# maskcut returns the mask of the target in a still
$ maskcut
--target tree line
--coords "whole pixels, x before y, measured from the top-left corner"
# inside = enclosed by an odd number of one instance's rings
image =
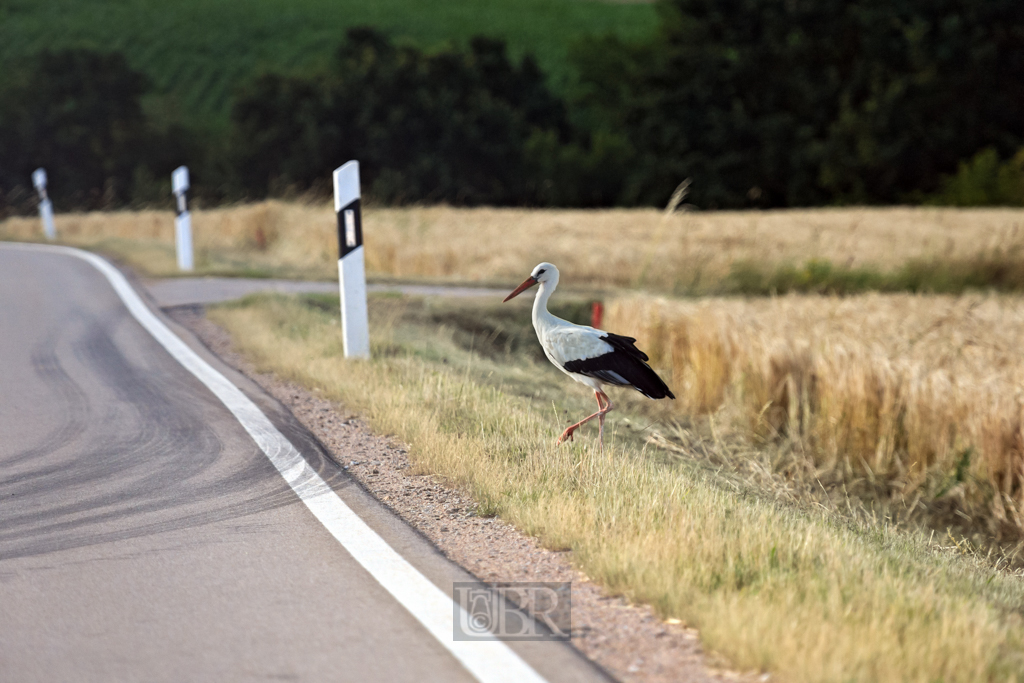
[[[366,196],[380,202],[555,206],[663,205],[683,178],[692,178],[690,201],[702,208],[786,207],[857,203],[1024,204],[1024,2],[1002,0],[662,0],[658,34],[641,44],[595,36],[573,46],[570,56],[579,79],[562,95],[555,94],[530,54],[514,60],[501,40],[484,37],[430,51],[396,42],[370,27],[348,30],[329,66],[307,75],[267,73],[236,90],[227,131],[207,132],[157,124],[142,104],[151,84],[119,55],[83,50],[42,53],[0,81],[0,206],[23,210],[31,204],[30,172],[46,166],[57,208],[96,208],[162,201],[169,171],[181,163],[191,166],[196,192],[207,202],[328,190],[331,169],[349,158],[360,159]]]

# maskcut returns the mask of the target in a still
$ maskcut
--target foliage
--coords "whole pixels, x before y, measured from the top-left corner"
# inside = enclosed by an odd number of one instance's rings
[[[932,198],[933,203],[958,206],[1007,205],[1024,206],[1024,147],[1010,160],[1001,163],[997,150],[990,147],[979,152],[969,160],[961,162],[955,175],[944,177],[941,184],[941,191]]]
[[[564,104],[547,89],[544,76],[529,54],[516,63],[509,59],[504,42],[475,36],[466,49],[450,47],[429,53],[412,46],[397,46],[373,28],[351,29],[329,72],[308,77],[267,74],[239,94],[232,111],[237,169],[244,192],[259,196],[285,188],[314,189],[344,159],[359,158],[364,185],[373,198],[389,203],[442,202],[464,205],[534,203],[542,194],[543,174],[546,169],[596,165],[584,153],[571,158],[560,151],[572,134]]]
[[[9,73],[10,77],[0,90],[0,157],[5,161],[0,168],[0,196],[20,198],[22,205],[31,197],[30,174],[37,166],[48,169],[49,189],[57,207],[101,208],[123,204],[131,197],[134,185],[152,172],[169,173],[175,161],[174,133],[157,134],[148,124],[140,102],[149,85],[146,77],[130,68],[121,54],[78,49],[39,53],[36,59]]]
[[[579,101],[607,126],[627,131],[638,159],[620,199],[627,203],[663,203],[681,178],[694,177],[692,202],[708,207],[812,205],[837,202],[894,203],[917,191],[929,192],[965,158],[990,145],[1004,155],[1019,149],[1024,139],[1024,6],[1016,0],[969,1],[789,0],[667,0],[661,4],[662,22],[659,40],[652,44],[634,45],[613,37],[587,41],[573,55],[584,84]]]
[[[511,54],[503,40],[475,37],[465,47],[449,44],[429,49],[393,42],[375,29],[352,29],[333,61],[325,58],[333,33],[310,32],[303,16],[321,0],[300,0],[293,15],[283,16],[272,0],[256,3],[245,21],[266,29],[256,40],[225,34],[215,48],[200,30],[203,50],[185,51],[171,75],[145,61],[162,51],[131,39],[109,42],[156,74],[158,93],[124,56],[84,50],[43,51],[32,61],[24,58],[38,42],[40,26],[34,5],[15,0],[0,9],[0,147],[0,201],[7,212],[33,206],[27,172],[48,165],[59,210],[167,201],[167,172],[180,162],[192,167],[195,195],[214,201],[329,190],[330,170],[350,157],[361,160],[367,194],[382,202],[558,206],[662,205],[682,178],[694,178],[690,201],[703,208],[800,206],[845,203],[1021,204],[1022,160],[1007,160],[1024,146],[1024,9],[1020,1],[916,0],[661,0],[661,26],[655,40],[636,40],[646,19],[619,30],[607,20],[619,9],[578,9],[598,3],[526,3],[540,23],[531,34],[523,17],[491,22],[513,39]],[[579,20],[574,26],[615,31],[574,45],[571,62],[581,78],[575,86],[552,49],[554,16]],[[401,0],[388,0],[396,18],[388,21],[380,8],[366,11],[375,24],[415,33],[421,46],[441,38],[439,23],[421,37],[401,19],[422,12]],[[452,21],[451,35],[468,36],[475,23],[456,5],[431,11]],[[286,58],[274,46],[291,31],[311,40]],[[83,45],[95,44],[108,30],[79,18]],[[235,10],[214,1],[188,11],[228,19]],[[124,16],[105,0],[89,0],[116,26]],[[524,46],[543,48],[550,78]],[[240,82],[227,124],[220,117],[231,90]],[[184,78],[194,91],[188,101],[171,92]],[[472,9],[472,16],[497,16],[491,6]],[[144,16],[162,16],[142,0]],[[79,15],[69,6],[58,24]],[[352,24],[331,13],[335,27]]]
[[[255,0],[242,3],[231,0],[45,0],[3,0],[0,4],[0,74],[9,70],[15,63],[44,49],[83,47],[123,52],[129,64],[153,81],[154,90],[171,116],[193,128],[223,132],[227,125],[234,89],[267,71],[305,75],[327,64],[347,28],[368,24],[421,46],[434,47],[448,41],[463,43],[481,32],[507,39],[511,54],[533,53],[555,89],[562,93],[571,79],[571,68],[566,59],[567,45],[577,36],[609,32],[638,40],[653,33],[657,15],[651,4],[569,0],[449,0],[443,3],[425,3],[420,0]]]

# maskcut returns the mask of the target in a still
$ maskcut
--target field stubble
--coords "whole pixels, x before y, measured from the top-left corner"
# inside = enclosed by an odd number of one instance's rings
[[[555,262],[574,286],[607,289],[627,287],[674,294],[848,286],[928,289],[930,281],[912,272],[894,280],[880,276],[914,263],[925,269],[962,267],[981,278],[974,287],[1024,270],[1024,209],[879,208],[819,209],[754,212],[664,212],[651,209],[568,210],[426,207],[370,208],[364,214],[367,273],[376,277],[515,284],[540,261]],[[336,276],[336,220],[330,204],[270,201],[193,212],[198,272],[330,279]],[[172,212],[151,211],[57,214],[57,229],[62,241],[112,252],[152,276],[175,275]],[[40,239],[40,227],[37,218],[12,218],[0,223],[0,238]],[[1013,279],[1008,288],[1024,284]]]
[[[613,301],[608,310],[609,328],[631,330],[657,363],[670,368],[679,415],[710,414],[722,430],[745,434],[775,453],[771,468],[798,487],[835,489],[875,504],[875,511],[895,519],[919,519],[939,528],[952,526],[988,539],[1017,542],[1024,534],[1024,363],[1019,346],[1024,334],[1024,300],[1013,296],[973,294],[958,297],[872,294],[846,298],[793,295],[775,298],[672,301],[647,297],[628,297]],[[684,428],[674,435],[684,443],[689,438]]]

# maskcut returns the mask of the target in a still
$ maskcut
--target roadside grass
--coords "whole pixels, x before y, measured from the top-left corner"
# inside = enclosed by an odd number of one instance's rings
[[[576,442],[555,448],[554,440],[565,424],[590,409],[591,397],[537,357],[526,304],[486,305],[388,297],[371,297],[372,362],[344,360],[335,297],[258,297],[209,309],[210,318],[231,332],[236,346],[261,369],[298,382],[365,414],[377,430],[408,442],[415,466],[467,489],[480,504],[480,514],[497,514],[554,548],[571,549],[575,565],[611,592],[653,605],[661,616],[679,618],[700,629],[704,646],[725,656],[737,668],[766,670],[793,681],[1016,681],[1024,670],[1024,585],[1019,574],[997,570],[969,550],[941,546],[925,536],[818,505],[804,505],[722,470],[708,449],[744,447],[715,439],[663,451],[647,443],[652,427],[668,430],[669,402],[640,401],[618,392],[606,451],[597,450],[593,430],[586,430]],[[580,316],[581,302],[569,302],[559,314]]]
[[[1024,209],[865,208],[730,212],[665,212],[648,209],[612,210],[549,210],[431,207],[384,208],[370,206],[364,212],[366,267],[371,278],[515,285],[540,261],[556,262],[572,286],[608,291],[626,288],[676,295],[738,294],[765,295],[799,292],[850,294],[870,290],[956,293],[972,289],[1024,290]],[[330,204],[269,201],[193,212],[197,274],[227,274],[327,280],[337,278],[336,219]],[[150,276],[178,276],[174,259],[173,214],[169,211],[136,211],[57,214],[56,227],[62,242],[104,251]],[[16,217],[0,222],[0,239],[42,239],[37,217]]]

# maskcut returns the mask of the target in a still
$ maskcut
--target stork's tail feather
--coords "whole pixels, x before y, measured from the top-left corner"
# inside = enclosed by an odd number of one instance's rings
[[[674,395],[667,385],[655,371],[645,364],[644,366],[643,379],[639,382],[635,381],[631,382],[632,386],[648,398],[659,399],[667,397],[671,399],[675,399]]]
[[[631,370],[625,378],[629,380],[629,384],[646,397],[653,399],[670,398],[674,400],[675,396],[659,375],[645,362],[632,364]]]

